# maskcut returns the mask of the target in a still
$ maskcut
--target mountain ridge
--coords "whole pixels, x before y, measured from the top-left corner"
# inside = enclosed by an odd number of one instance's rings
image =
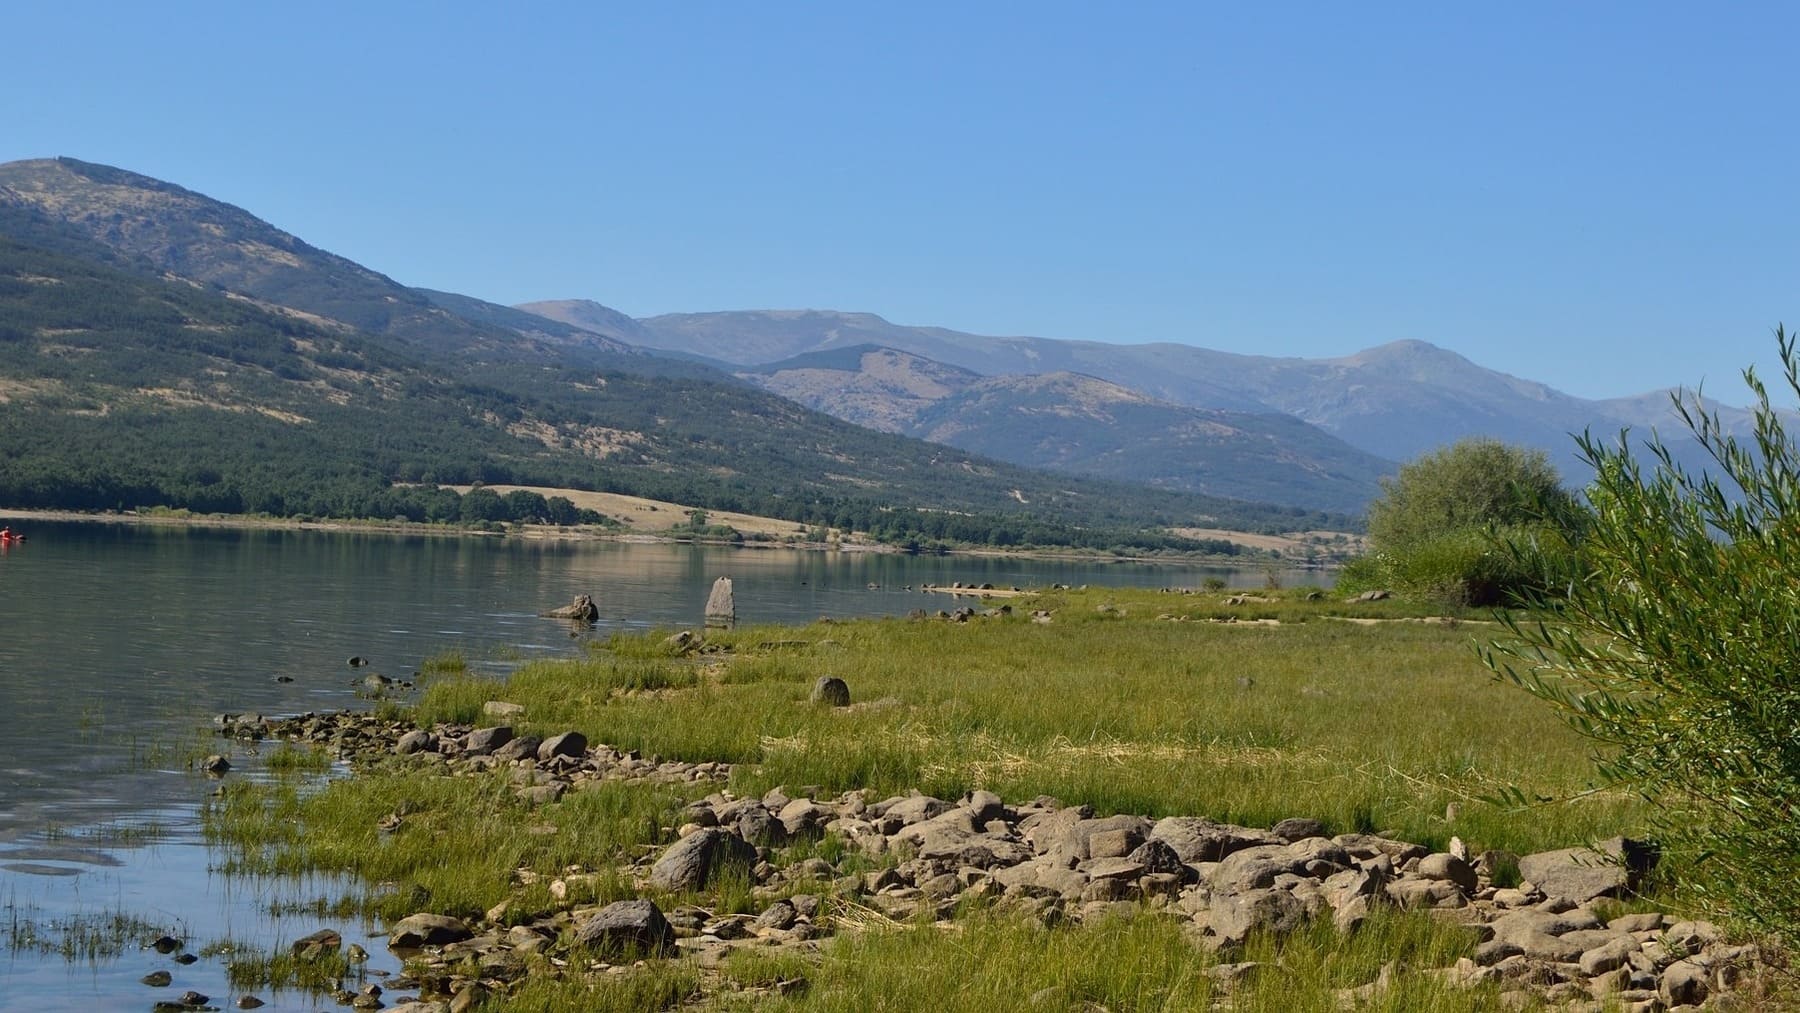
[[[945,329],[894,324],[874,314],[812,309],[724,311],[653,316],[641,321],[649,348],[706,349],[709,355],[754,371],[763,362],[841,347],[860,337],[944,364],[992,376],[1068,371],[1093,376],[1180,406],[1288,414],[1315,425],[1364,452],[1395,461],[1408,460],[1462,437],[1483,436],[1544,450],[1571,480],[1585,481],[1571,434],[1653,426],[1675,433],[1674,443],[1684,443],[1674,416],[1654,394],[1602,400],[1580,399],[1542,383],[1480,366],[1462,354],[1418,339],[1402,339],[1334,357],[1308,359],[1227,352],[1172,342],[1113,344],[1088,340],[987,336]],[[1709,406],[1740,427],[1747,413],[1709,400]]]
[[[0,237],[8,237],[7,302],[0,302],[1,370],[0,425],[34,456],[0,459],[0,496],[33,503],[80,483],[104,507],[242,502],[275,481],[318,513],[391,502],[395,482],[514,483],[625,492],[842,528],[854,526],[889,539],[952,539],[994,544],[1193,546],[1153,531],[1208,517],[1254,529],[1316,526],[1323,514],[1036,472],[948,448],[854,427],[700,366],[601,341],[467,296],[420,291],[314,247],[239,209],[169,183],[73,160],[0,164]],[[297,454],[293,476],[271,475],[267,467]],[[340,488],[343,496],[313,496],[307,490]]]

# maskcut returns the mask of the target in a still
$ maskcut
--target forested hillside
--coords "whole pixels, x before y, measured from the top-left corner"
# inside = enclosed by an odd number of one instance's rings
[[[464,366],[428,362],[417,345],[303,318],[190,282],[158,279],[0,239],[0,505],[108,509],[162,505],[210,511],[443,520],[506,520],[485,496],[471,516],[454,493],[395,483],[508,483],[620,492],[861,530],[900,541],[941,539],[985,543],[1197,548],[1150,530],[1199,516],[1246,528],[1288,528],[1320,524],[1318,515],[1055,478],[843,423],[745,386],[689,376],[646,376],[570,363],[503,361]]]

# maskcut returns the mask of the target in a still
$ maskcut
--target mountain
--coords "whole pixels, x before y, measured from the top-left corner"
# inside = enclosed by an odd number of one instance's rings
[[[872,345],[860,345],[831,351],[816,352],[742,371],[739,375],[776,394],[847,421],[888,432],[908,433],[921,412],[982,379],[978,373],[898,350]]]
[[[523,304],[515,308],[520,311],[551,320],[589,332],[637,344],[649,344],[645,339],[648,335],[644,327],[635,319],[619,311],[590,300],[562,300]],[[677,351],[692,351],[684,349],[673,349]]]
[[[1200,409],[1172,404],[1100,379],[1067,372],[991,377],[894,349],[862,345],[805,355],[739,372],[740,376],[807,406],[869,427],[913,436],[1024,466],[1250,500],[1289,503],[1311,509],[1358,512],[1379,492],[1378,477],[1393,471],[1395,464],[1359,450],[1313,426],[1279,413]]]
[[[872,343],[992,377],[1065,372],[1095,377],[1166,402],[1194,408],[1287,414],[1317,426],[1360,450],[1388,460],[1404,461],[1465,436],[1481,435],[1542,449],[1573,479],[1584,480],[1570,434],[1589,429],[1604,433],[1628,426],[1679,434],[1680,428],[1660,394],[1600,401],[1577,398],[1540,383],[1484,368],[1462,356],[1422,341],[1402,340],[1338,358],[1313,359],[1236,354],[1173,343],[1123,344],[1030,337],[993,337],[938,328],[897,325],[871,314],[816,310],[750,311],[660,315],[642,320],[639,341],[649,348],[690,352],[760,370],[759,363]],[[1740,427],[1745,413],[1727,409],[1726,417]]]
[[[1192,408],[1161,401],[1113,383],[1074,373],[1057,372],[1020,377],[995,377],[973,383],[922,410],[905,432],[925,439],[1026,466],[1248,500],[1290,503],[1311,509],[1358,513],[1380,493],[1379,478],[1396,470],[1393,463],[1360,450],[1290,415]]]
[[[1184,544],[1147,531],[1204,518],[1211,527],[1290,528],[1344,521],[1313,513],[1044,474],[912,439],[852,426],[696,364],[669,360],[578,328],[567,329],[453,293],[425,293],[317,248],[241,210],[171,184],[103,166],[61,159],[0,166],[0,504],[55,506],[174,506],[369,517],[423,510],[422,497],[394,483],[513,483],[620,492],[877,532],[884,537],[1151,547]]]

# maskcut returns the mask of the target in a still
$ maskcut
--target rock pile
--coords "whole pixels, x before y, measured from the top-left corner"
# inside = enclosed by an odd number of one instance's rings
[[[333,712],[280,719],[256,718],[254,723],[230,715],[214,720],[225,734],[245,739],[279,738],[318,744],[354,765],[372,765],[396,756],[414,757],[416,761],[442,763],[446,773],[474,772],[506,768],[520,785],[518,797],[534,803],[554,802],[568,790],[599,781],[666,783],[727,780],[731,763],[665,761],[601,745],[590,747],[583,733],[571,731],[544,738],[515,734],[512,725],[477,726],[442,723],[423,729],[408,721],[385,719],[359,712]],[[495,700],[488,712],[516,716],[524,709]]]
[[[1191,817],[1104,816],[1045,796],[1015,804],[982,790],[952,801],[913,793],[872,802],[860,791],[822,799],[817,789],[775,790],[755,799],[718,791],[684,808],[672,845],[608,873],[628,875],[645,896],[600,908],[574,906],[511,926],[504,905],[474,925],[423,912],[397,924],[389,943],[405,952],[433,947],[417,974],[388,985],[419,988],[424,998],[403,1009],[449,1010],[452,998],[505,991],[537,967],[533,953],[603,969],[608,961],[667,955],[714,966],[734,948],[766,945],[813,951],[823,937],[876,922],[950,918],[962,900],[977,897],[1047,924],[1149,914],[1178,920],[1196,944],[1231,962],[1253,934],[1282,935],[1325,917],[1350,934],[1378,908],[1422,910],[1465,927],[1478,943],[1470,956],[1432,972],[1454,987],[1496,984],[1511,1007],[1541,1000],[1559,1008],[1613,1008],[1641,1013],[1694,1009],[1760,975],[1770,962],[1756,946],[1730,945],[1713,925],[1652,912],[1611,915],[1595,902],[1629,895],[1656,858],[1653,850],[1629,839],[1520,857],[1492,851],[1472,856],[1454,839],[1446,852],[1376,834],[1330,834],[1314,819],[1288,819],[1264,830]],[[576,732],[541,740],[502,727],[420,727],[342,713],[263,723],[263,733],[326,743],[353,760],[396,755],[433,755],[452,769],[511,764],[527,798],[548,805],[585,780],[699,781],[727,778],[729,765],[668,763],[588,744]],[[747,882],[760,914],[719,914],[688,904],[663,913],[655,899],[704,889],[729,873]],[[1392,970],[1338,995],[1346,1009],[1371,1002],[1392,978]],[[572,870],[548,885],[551,897],[566,898],[602,870]],[[1223,991],[1255,970],[1254,965],[1221,963],[1212,974]],[[818,856],[839,850],[788,847],[829,835],[843,843],[836,862]]]

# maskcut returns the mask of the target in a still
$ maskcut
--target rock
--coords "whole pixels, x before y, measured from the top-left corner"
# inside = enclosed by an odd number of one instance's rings
[[[977,826],[984,826],[990,821],[1003,818],[1006,812],[1004,801],[997,795],[989,791],[977,789],[972,791],[961,800],[961,804],[970,811],[972,822]]]
[[[1388,590],[1372,589],[1361,593],[1354,596],[1349,600],[1353,602],[1368,602],[1384,600],[1392,596]]]
[[[659,889],[674,892],[701,889],[725,867],[734,864],[747,868],[756,862],[755,848],[740,837],[715,827],[701,829],[673,844],[654,865],[649,876],[652,885]]]
[[[472,938],[473,932],[458,918],[428,913],[418,913],[400,920],[391,930],[388,942],[390,949],[414,949],[424,946],[442,946]]]
[[[782,900],[771,905],[758,916],[754,924],[757,929],[768,929],[785,930],[791,928],[799,916],[792,903]]]
[[[168,987],[172,982],[172,974],[166,970],[156,970],[140,978],[142,984],[152,987]]]
[[[490,755],[497,759],[510,762],[522,759],[536,759],[542,740],[538,737],[530,735],[516,736],[494,749]]]
[[[550,610],[541,614],[545,617],[590,622],[598,620],[598,610],[590,596],[583,594],[574,598],[570,605]]]
[[[1433,853],[1420,860],[1416,871],[1419,876],[1432,880],[1449,881],[1460,887],[1465,894],[1473,895],[1479,886],[1476,870],[1467,861],[1450,853]]]
[[[241,1009],[257,1009],[267,1004],[256,995],[246,994],[241,996],[235,1001],[235,1005]]]
[[[1705,1001],[1710,993],[1709,970],[1705,965],[1697,961],[1685,959],[1671,964],[1661,974],[1658,989],[1661,999],[1670,1006],[1699,1005]]]
[[[822,704],[834,707],[847,707],[850,702],[850,693],[846,682],[841,678],[830,676],[822,676],[815,682],[810,699],[816,705]]]
[[[425,729],[414,729],[401,736],[391,749],[397,755],[407,755],[423,752],[436,752],[438,743],[435,735]]]
[[[1274,836],[1291,843],[1309,838],[1325,836],[1325,825],[1316,819],[1304,818],[1288,818],[1280,821],[1273,826],[1270,831]]]
[[[1641,949],[1638,941],[1630,935],[1616,935],[1609,940],[1582,953],[1579,959],[1580,972],[1583,976],[1592,978],[1617,969],[1627,964],[1630,954]]]
[[[742,810],[733,823],[738,837],[753,845],[768,847],[778,847],[787,844],[786,826],[759,804],[749,806]]]
[[[297,958],[312,960],[329,953],[336,953],[342,945],[342,937],[338,930],[327,928],[319,930],[295,940],[290,947],[290,952]]]
[[[171,936],[163,935],[152,941],[148,946],[161,954],[169,954],[181,949],[183,945],[182,941]]]
[[[1594,848],[1567,848],[1525,856],[1519,860],[1520,875],[1549,897],[1560,897],[1579,905],[1600,897],[1620,897],[1632,892],[1657,860],[1655,850],[1645,843],[1624,838],[1615,838]]]
[[[1304,868],[1306,859],[1296,855],[1285,845],[1262,845],[1237,851],[1223,859],[1213,871],[1210,884],[1214,891],[1225,894],[1240,893],[1272,886],[1278,875],[1300,873]]]
[[[732,581],[729,577],[720,577],[715,581],[709,594],[704,613],[704,625],[709,628],[732,629],[736,622],[736,612]]]
[[[577,943],[611,956],[654,955],[673,950],[675,946],[675,934],[672,927],[654,903],[647,899],[620,901],[607,905],[581,925],[576,934]]]
[[[495,700],[485,701],[483,708],[484,715],[504,721],[520,718],[525,714],[526,708],[522,705],[511,702]]]
[[[562,756],[578,758],[584,756],[588,748],[588,740],[580,731],[568,731],[544,740],[535,752],[539,761],[548,761],[555,757]]]
[[[1151,838],[1127,855],[1126,858],[1143,866],[1147,874],[1173,874],[1186,879],[1192,874],[1179,855],[1170,844],[1161,839]]]
[[[1718,941],[1721,937],[1720,932],[1714,924],[1708,921],[1684,920],[1673,924],[1664,935],[1669,945],[1678,948],[1681,954],[1693,954]]]
[[[798,799],[787,803],[776,813],[789,838],[801,837],[815,834],[837,815],[832,809],[808,799]]]
[[[488,755],[514,738],[513,729],[509,726],[502,725],[472,730],[464,741],[464,753],[473,756]]]
[[[367,658],[358,655],[349,657],[346,663],[348,667],[355,668],[367,666],[370,662]]]
[[[1216,945],[1221,948],[1240,947],[1253,932],[1262,931],[1280,935],[1300,927],[1305,921],[1305,911],[1299,901],[1285,889],[1252,889],[1236,894],[1214,896],[1208,919]]]
[[[684,655],[698,648],[701,644],[701,638],[690,630],[682,630],[664,639],[662,643],[664,648],[671,653],[678,655]]]
[[[931,796],[912,795],[880,803],[870,811],[876,816],[897,819],[903,826],[937,817],[956,807],[951,803]]]
[[[1281,839],[1268,832],[1194,817],[1169,817],[1156,822],[1149,836],[1168,845],[1184,863],[1216,862],[1237,851],[1256,846],[1282,844]]]
[[[208,775],[217,776],[222,775],[230,769],[231,765],[227,758],[219,754],[210,754],[199,763],[199,768]]]

